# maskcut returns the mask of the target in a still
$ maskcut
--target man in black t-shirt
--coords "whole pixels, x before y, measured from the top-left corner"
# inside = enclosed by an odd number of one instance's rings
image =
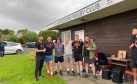
[[[137,84],[137,28],[133,28],[132,33],[133,36],[130,41],[130,46],[129,46],[131,50],[131,66],[133,74],[134,82],[134,84]]]
[[[73,48],[73,52],[74,58],[76,63],[77,73],[81,75],[79,76],[83,76],[82,72],[83,68],[82,64],[83,58],[82,54],[83,46],[83,42],[79,40],[79,36],[77,35],[75,35],[75,39],[72,43]],[[79,71],[79,69],[80,69],[80,70]]]
[[[38,80],[38,78],[42,78],[42,77],[41,73],[44,61],[44,53],[46,50],[44,47],[44,43],[42,42],[43,40],[43,36],[39,35],[38,38],[38,42],[35,43],[36,59],[36,63],[35,76],[37,82]]]

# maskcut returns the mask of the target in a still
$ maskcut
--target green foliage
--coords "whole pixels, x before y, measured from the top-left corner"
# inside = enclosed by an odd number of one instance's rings
[[[43,78],[38,81],[36,81],[34,76],[35,66],[35,61],[30,61],[28,56],[27,54],[23,54],[21,55],[8,55],[3,58],[0,58],[0,84],[66,84],[66,82],[62,80],[59,76],[55,76],[55,78],[50,78],[46,76],[45,75],[46,69],[43,65],[43,69],[42,73],[44,77],[45,78]]]
[[[9,37],[8,41],[14,42],[18,42],[18,39],[16,35],[13,35]]]
[[[0,31],[3,33],[1,34],[8,35],[9,34],[10,35],[14,35],[15,32],[13,30],[5,29]]]
[[[45,30],[47,31],[40,31],[40,33],[38,33],[44,37],[44,41],[47,41],[47,38],[49,35],[52,39],[53,40],[57,39],[58,35],[58,32],[50,30]]]
[[[17,35],[20,34],[21,34],[21,37],[18,38],[18,42],[23,43],[21,44],[25,44],[27,42],[35,42],[37,38],[37,36],[36,32],[33,32],[26,29],[22,29],[24,30],[19,30]]]
[[[0,41],[2,38],[2,33],[0,31]]]

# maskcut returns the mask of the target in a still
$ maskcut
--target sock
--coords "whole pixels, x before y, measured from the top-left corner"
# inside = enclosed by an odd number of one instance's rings
[[[51,75],[53,75],[53,72],[51,72]]]
[[[47,73],[50,73],[49,69],[48,71],[47,69]]]
[[[137,80],[134,80],[134,84],[137,84]]]
[[[74,71],[74,69],[71,70]]]
[[[70,70],[68,69],[67,69],[68,71]]]
[[[79,73],[82,74],[82,72]]]
[[[88,71],[86,71],[86,74],[88,74]]]

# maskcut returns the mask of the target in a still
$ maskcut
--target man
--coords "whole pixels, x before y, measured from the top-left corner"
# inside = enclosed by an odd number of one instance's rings
[[[75,35],[75,39],[72,43],[73,49],[73,53],[76,65],[78,75],[79,73],[82,78],[83,76],[83,72],[82,74],[83,68],[82,64],[83,58],[82,54],[83,46],[83,42],[80,42],[79,37],[78,35]],[[80,69],[80,70],[79,71],[79,69]]]
[[[75,75],[73,65],[74,64],[73,61],[72,46],[72,43],[67,36],[66,38],[65,36],[64,47],[64,57],[67,70],[67,73],[69,76],[70,72],[70,67],[73,74],[74,75]]]
[[[36,59],[36,63],[35,76],[37,82],[38,80],[38,78],[42,78],[42,77],[41,73],[44,61],[44,53],[46,50],[44,47],[44,45],[42,41],[43,41],[43,36],[39,35],[38,38],[38,42],[35,43]]]
[[[61,39],[58,38],[57,40],[57,44],[56,42],[54,47],[55,55],[55,75],[57,75],[58,61],[59,63],[59,67],[61,77],[63,75],[62,70],[62,64],[64,61],[64,56],[63,58],[64,52],[64,46],[61,42]]]
[[[0,43],[0,56],[3,57],[4,57],[5,51],[5,47],[6,43],[1,40]]]
[[[95,71],[94,69],[93,71],[94,67],[93,68],[94,60],[94,51],[96,50],[96,46],[93,40],[90,40],[88,36],[85,37],[84,46],[83,54],[84,58],[84,62],[85,66],[86,76],[88,76],[88,67],[90,63],[92,66],[93,75]]]
[[[52,78],[54,78],[53,69],[53,55],[52,57],[54,47],[54,43],[52,42],[52,38],[51,37],[47,37],[47,41],[44,45],[46,49],[45,56],[45,63],[47,70],[47,75],[51,77]]]
[[[133,84],[137,84],[137,28],[133,28],[132,31],[132,35],[133,35],[130,41],[130,46],[129,47],[131,50],[131,66],[133,74],[134,82]]]

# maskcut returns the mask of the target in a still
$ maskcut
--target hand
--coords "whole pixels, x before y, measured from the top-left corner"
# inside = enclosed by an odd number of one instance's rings
[[[89,48],[86,49],[89,50],[90,50],[90,46]]]
[[[137,49],[137,44],[135,42],[135,46]]]
[[[46,52],[46,49],[44,47],[43,52]]]
[[[130,50],[133,46],[134,47],[135,44],[133,42],[130,46]]]

